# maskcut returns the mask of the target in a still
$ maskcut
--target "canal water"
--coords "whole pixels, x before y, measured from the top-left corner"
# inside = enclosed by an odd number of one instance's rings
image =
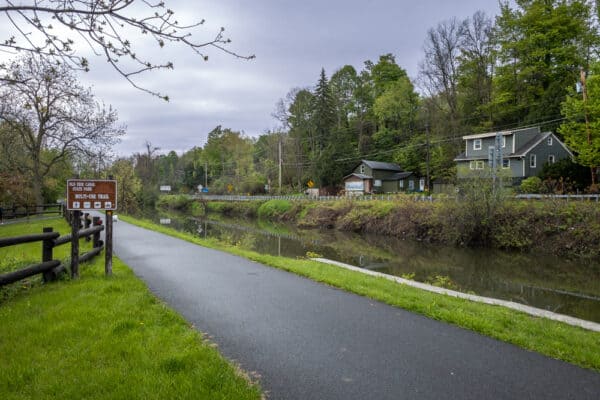
[[[507,252],[485,249],[464,249],[402,240],[382,235],[350,233],[324,229],[305,230],[286,225],[272,224],[264,221],[221,217],[193,218],[171,215],[156,215],[156,222],[202,237],[211,238],[261,253],[295,258],[317,255],[367,269],[478,295],[508,300],[600,323],[600,264],[581,261],[566,260],[550,255]]]

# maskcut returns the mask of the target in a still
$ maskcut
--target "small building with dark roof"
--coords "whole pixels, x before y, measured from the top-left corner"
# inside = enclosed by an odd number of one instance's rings
[[[346,194],[399,193],[397,192],[420,191],[424,191],[424,180],[418,178],[413,172],[403,170],[398,164],[367,160],[362,160],[353,170],[353,172],[343,178],[345,190]]]
[[[572,152],[551,132],[541,132],[539,127],[470,135],[461,137],[465,142],[465,151],[454,159],[457,164],[458,178],[467,178],[472,171],[483,171],[490,168],[489,161],[489,148],[495,145],[496,135],[501,134],[502,165],[498,167],[500,171],[506,171],[516,184],[523,179],[532,176],[536,176],[546,163],[553,163],[566,158],[573,158]]]

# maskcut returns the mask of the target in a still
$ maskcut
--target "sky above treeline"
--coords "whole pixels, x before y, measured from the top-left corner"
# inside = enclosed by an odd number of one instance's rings
[[[117,109],[120,122],[127,126],[127,134],[114,150],[117,155],[125,156],[144,151],[146,141],[166,152],[174,150],[179,153],[205,144],[209,132],[218,125],[256,137],[270,130],[276,130],[279,123],[272,117],[277,101],[295,87],[313,87],[317,81],[322,67],[328,76],[347,63],[361,71],[365,60],[377,61],[381,54],[391,53],[414,81],[417,76],[427,30],[452,17],[463,19],[480,10],[491,16],[499,14],[499,0],[327,0],[270,0],[242,1],[238,0],[200,1],[171,0],[165,2],[181,23],[189,23],[206,19],[205,24],[194,32],[199,41],[210,40],[223,26],[232,42],[227,48],[241,55],[256,55],[251,61],[233,57],[213,48],[206,49],[209,60],[205,62],[188,48],[174,44],[161,49],[156,45],[144,44],[136,50],[140,54],[150,54],[158,60],[174,62],[174,70],[148,72],[136,80],[140,85],[169,95],[170,101],[166,102],[135,89],[98,57],[90,56],[92,71],[79,74],[82,84],[91,87],[99,100]]]

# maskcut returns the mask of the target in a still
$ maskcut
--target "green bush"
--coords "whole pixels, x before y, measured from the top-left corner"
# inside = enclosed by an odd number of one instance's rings
[[[542,189],[542,181],[539,177],[535,176],[524,179],[521,183],[520,188],[521,193],[539,193]]]
[[[287,200],[269,200],[261,205],[258,209],[258,214],[259,218],[276,218],[280,217],[292,208],[292,203]]]

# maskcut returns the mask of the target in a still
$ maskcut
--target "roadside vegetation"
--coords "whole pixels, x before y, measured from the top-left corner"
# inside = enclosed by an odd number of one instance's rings
[[[432,293],[356,272],[306,259],[294,259],[260,254],[210,239],[204,239],[144,220],[123,216],[122,220],[200,245],[228,252],[274,267],[298,274],[314,280],[442,321],[457,325],[506,342],[587,368],[600,371],[600,334],[558,322],[532,316],[497,306],[492,306]]]
[[[398,195],[389,201],[360,201],[344,200],[323,202],[279,200],[236,202],[221,202],[209,201],[198,207],[198,202],[187,198],[188,208],[197,210],[196,216],[204,212],[235,216],[264,218],[273,221],[291,222],[302,228],[327,227],[345,231],[377,233],[407,239],[465,247],[486,247],[519,251],[535,251],[576,258],[600,259],[600,208],[596,202],[555,200],[543,201],[518,200],[505,198],[495,199],[491,196],[466,196],[459,201],[447,198],[432,202],[416,202],[411,196]],[[174,196],[162,196],[160,204],[163,209],[175,209],[169,199],[176,199],[180,202],[182,198]],[[483,193],[474,189],[473,193]]]
[[[18,399],[104,399],[108,398],[157,399],[261,399],[260,388],[238,369],[223,358],[215,347],[181,317],[158,300],[124,263],[114,257],[112,277],[104,277],[103,257],[96,257],[94,261],[81,265],[81,279],[42,284],[39,278],[16,283],[0,290],[0,392],[3,400]],[[0,273],[39,261],[40,243],[15,246],[0,249]],[[41,232],[42,226],[52,226],[62,234],[70,230],[64,220],[58,219],[0,226],[0,236],[12,236]],[[56,256],[66,261],[67,245],[56,249]]]

